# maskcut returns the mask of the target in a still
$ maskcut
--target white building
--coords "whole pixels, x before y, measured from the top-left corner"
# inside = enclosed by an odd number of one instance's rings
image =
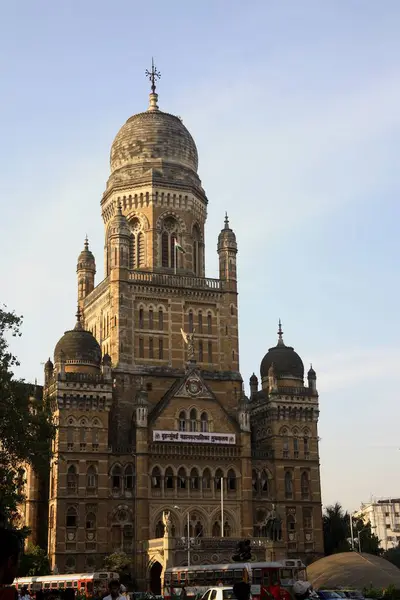
[[[374,534],[377,535],[380,541],[380,546],[385,550],[398,546],[400,542],[400,498],[389,499],[385,499],[375,500],[368,503],[361,503],[361,509],[354,514],[354,518],[361,518],[366,522],[370,522]]]

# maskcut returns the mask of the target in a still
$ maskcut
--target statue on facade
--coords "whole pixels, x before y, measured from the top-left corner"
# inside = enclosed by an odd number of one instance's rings
[[[164,532],[164,536],[167,537],[170,535],[172,526],[171,515],[170,511],[163,511],[163,516]]]
[[[194,328],[192,333],[186,333],[181,327],[181,332],[184,342],[187,346],[188,361],[194,361],[195,359],[195,353],[194,338],[195,330]]]
[[[271,510],[268,514],[265,521],[265,525],[267,538],[271,541],[280,541],[282,538],[282,520],[279,514],[276,509],[276,505],[274,503]]]
[[[268,371],[268,383],[269,393],[277,391],[277,380],[274,367],[274,363],[272,363]]]

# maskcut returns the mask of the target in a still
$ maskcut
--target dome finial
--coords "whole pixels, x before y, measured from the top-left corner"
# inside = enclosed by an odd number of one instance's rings
[[[117,204],[117,209],[116,213],[117,215],[121,215],[122,213],[122,207],[120,199],[118,197]]]
[[[78,305],[76,315],[76,317],[77,321],[74,329],[76,330],[80,330],[84,328],[82,328],[81,317],[82,317],[81,310],[79,304]]]
[[[89,249],[89,243],[88,236],[86,233],[84,243],[84,249],[87,250]]]
[[[156,94],[156,81],[161,78],[161,73],[157,69],[154,64],[154,60],[152,56],[152,67],[150,72],[147,68],[145,73],[151,83],[151,92],[149,98],[149,106],[148,111],[158,111],[157,99],[158,101],[158,94]]]
[[[283,332],[282,328],[281,319],[279,319],[278,326],[278,345],[282,345],[284,344],[283,339]]]
[[[224,223],[225,229],[229,229],[229,221],[228,214],[229,213],[225,212],[225,219]]]

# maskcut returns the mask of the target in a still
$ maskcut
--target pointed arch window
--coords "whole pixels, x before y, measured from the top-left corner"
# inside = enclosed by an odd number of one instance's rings
[[[201,311],[199,311],[198,316],[198,331],[199,333],[203,333],[203,316]]]
[[[152,308],[150,308],[149,311],[149,328],[151,331],[154,327],[154,313]]]
[[[236,491],[236,474],[233,469],[230,469],[227,474],[227,486],[228,492],[231,492]]]
[[[309,499],[310,495],[310,488],[309,477],[307,472],[303,472],[301,476],[301,496],[303,500]]]
[[[223,482],[223,473],[221,469],[217,469],[217,470],[215,474],[215,489],[216,491],[220,491],[221,490],[221,486]]]
[[[193,312],[191,311],[189,311],[188,316],[188,320],[189,332],[192,333],[193,331],[194,324],[193,317]]]
[[[96,515],[92,512],[91,512],[86,515],[86,530],[92,531],[96,529]]]
[[[116,464],[113,468],[112,473],[112,478],[111,476],[112,482],[112,488],[115,490],[120,490],[122,486],[122,470],[120,466]]]
[[[175,246],[175,241],[178,241],[178,237],[179,227],[177,221],[172,217],[167,217],[163,222],[162,226],[161,241],[161,265],[164,267],[175,268],[175,262],[177,253]]]
[[[198,491],[200,487],[199,474],[197,468],[193,468],[191,471],[190,476],[190,486],[192,490],[197,491]]]
[[[181,411],[179,415],[179,431],[186,431],[186,413],[183,411]]]
[[[152,337],[150,337],[149,340],[149,359],[153,359],[154,357],[154,342]]]
[[[144,312],[143,308],[140,308],[139,311],[139,328],[142,329],[144,328]]]
[[[161,332],[162,331],[164,327],[163,328],[164,323],[163,314],[164,314],[162,309],[159,309],[158,314],[158,328]]]
[[[303,441],[304,445],[304,458],[309,458],[309,452],[310,454],[309,447],[309,438],[306,436],[305,436]]]
[[[252,485],[253,495],[256,495],[258,492],[259,487],[258,484],[258,474],[256,470],[252,470]]]
[[[208,416],[206,412],[203,412],[201,415],[201,431],[204,432],[208,432],[209,430]]]
[[[212,528],[212,537],[221,537],[221,525],[219,521],[215,521]]]
[[[134,486],[134,471],[132,465],[128,464],[125,468],[124,474],[124,478],[125,490],[133,490]]]
[[[152,471],[151,478],[151,484],[153,489],[160,489],[161,487],[161,473],[159,468],[158,467],[154,467]]]
[[[77,491],[78,487],[78,477],[77,470],[75,465],[71,465],[68,467],[67,476],[67,488],[69,493],[72,493]]]
[[[210,312],[207,315],[207,330],[208,334],[212,334],[212,316]]]
[[[190,431],[194,432],[197,431],[197,413],[196,409],[192,409],[190,412]]]
[[[209,469],[207,468],[203,470],[202,484],[203,490],[210,490],[211,488],[211,473]]]
[[[187,475],[185,470],[184,467],[181,467],[178,472],[178,489],[184,490],[182,489],[187,489]]]
[[[97,472],[96,468],[92,465],[87,468],[86,485],[87,489],[91,490],[92,491],[96,490],[97,486]]]
[[[212,345],[212,341],[208,341],[208,362],[211,363],[213,362],[213,354]]]
[[[303,528],[306,529],[312,529],[313,525],[312,521],[312,509],[307,508],[303,508]]]
[[[297,437],[294,437],[293,440],[293,446],[294,458],[298,458],[299,456],[299,441]]]
[[[203,357],[203,340],[199,340],[198,346],[199,362],[203,362],[204,358]]]
[[[285,495],[286,499],[291,499],[293,496],[293,482],[292,475],[291,471],[286,471],[285,474],[284,478],[285,488]]]
[[[165,472],[165,489],[170,490],[174,489],[174,477],[173,472],[171,467],[168,467]]]
[[[163,338],[160,337],[159,340],[158,356],[159,360],[163,360]]]
[[[67,430],[67,449],[69,450],[73,450],[74,446],[74,428],[70,426],[69,426]]]
[[[145,241],[142,224],[140,220],[136,216],[130,223],[131,230],[129,254],[129,267],[132,269],[138,269],[142,268],[145,264]]]
[[[264,495],[268,495],[269,491],[269,482],[267,473],[264,469],[261,473],[261,478],[260,483],[261,493]]]

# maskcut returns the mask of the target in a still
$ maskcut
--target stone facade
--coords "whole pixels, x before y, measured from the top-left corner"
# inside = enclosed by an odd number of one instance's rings
[[[54,361],[46,364],[44,393],[53,400],[54,414],[59,424],[50,476],[48,549],[52,566],[62,572],[100,569],[104,556],[119,548],[131,555],[140,586],[146,587],[154,561],[163,561],[164,512],[170,513],[171,530],[167,538],[169,564],[186,564],[187,548],[182,540],[189,533],[195,540],[192,563],[229,561],[238,538],[256,538],[253,544],[258,558],[319,555],[323,552],[317,423],[319,402],[313,372],[309,373],[308,387],[304,385],[301,358],[292,369],[269,366],[269,375],[262,374],[261,390],[255,375],[250,379],[251,396],[246,398],[239,369],[236,239],[227,218],[218,239],[219,279],[205,278],[205,230],[207,199],[197,173],[197,148],[181,119],[158,110],[156,93],[151,93],[149,111],[131,117],[117,135],[111,150],[111,172],[101,204],[105,230],[105,279],[95,286],[96,264],[87,242],[78,259],[78,317],[75,329],[65,333],[56,347]],[[279,333],[280,360],[287,350],[290,364],[293,349],[285,346]],[[278,526],[276,536],[268,529],[272,513]],[[264,359],[270,362],[271,349]]]

